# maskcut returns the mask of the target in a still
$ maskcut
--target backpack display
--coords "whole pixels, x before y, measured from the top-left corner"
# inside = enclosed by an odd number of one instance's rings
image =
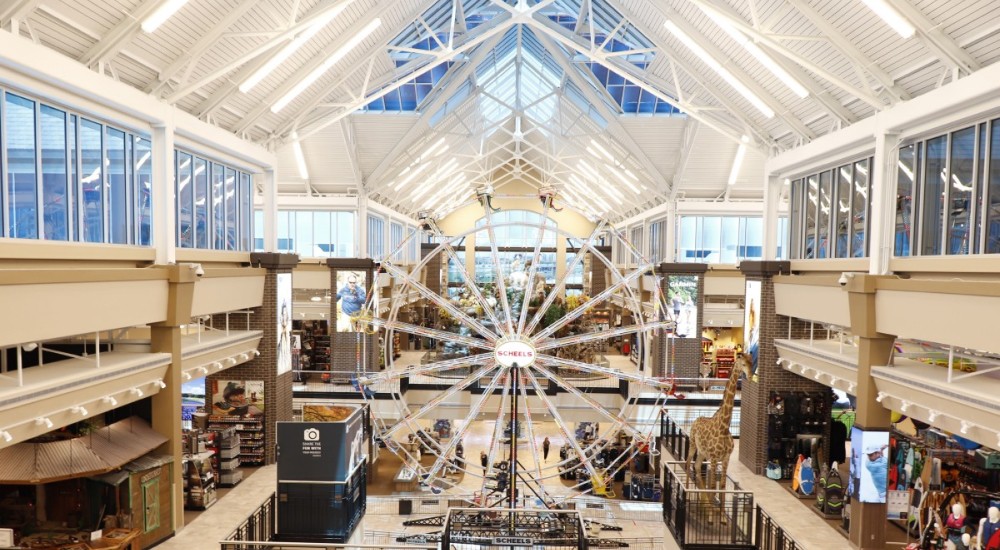
[[[829,473],[826,479],[825,494],[824,513],[833,515],[842,513],[844,503],[843,492],[843,483],[836,463],[834,463],[831,468]]]

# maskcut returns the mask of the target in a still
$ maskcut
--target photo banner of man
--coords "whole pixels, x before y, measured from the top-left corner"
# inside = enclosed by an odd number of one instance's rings
[[[337,284],[336,301],[337,305],[336,332],[360,332],[366,328],[359,325],[358,319],[363,311],[367,297],[365,287],[365,271],[337,271],[336,278]]]
[[[851,485],[848,492],[860,501],[867,503],[886,503],[888,485],[887,481],[888,471],[888,459],[887,450],[889,446],[889,433],[884,431],[865,431],[853,427],[851,446]]]
[[[277,312],[276,332],[277,340],[277,375],[292,371],[291,335],[292,325],[292,273],[280,273],[276,275]]]
[[[264,413],[264,381],[257,381],[212,380],[212,414],[235,416],[258,415]]]
[[[746,281],[746,287],[744,317],[744,351],[752,357],[751,374],[756,375],[758,364],[758,354],[760,326],[761,281]]]

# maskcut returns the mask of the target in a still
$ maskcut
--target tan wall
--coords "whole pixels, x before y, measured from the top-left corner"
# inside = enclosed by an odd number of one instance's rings
[[[167,319],[168,285],[167,280],[130,280],[83,282],[71,282],[72,272],[65,273],[67,282],[56,284],[0,284],[0,304],[3,304],[4,314],[0,319],[0,347],[118,328],[159,322]]]
[[[192,308],[192,316],[204,315],[251,308],[260,306],[262,300],[264,284],[264,270],[249,268],[235,268],[222,273],[218,270],[211,270],[203,277],[194,284],[194,294]]]
[[[708,270],[705,276],[705,295],[743,296],[745,293],[745,278],[737,271],[724,271]]]
[[[1000,341],[997,337],[996,318],[1000,308],[1000,296],[969,295],[923,292],[913,292],[879,289],[875,296],[876,304],[876,327],[879,333],[896,335],[902,338],[924,340],[996,353],[1000,352]]]
[[[500,198],[501,195],[533,195],[537,194],[537,189],[523,182],[512,182],[496,190],[497,198],[493,200],[494,207],[513,210],[526,210],[541,213],[543,209],[541,201],[536,198]],[[474,227],[476,220],[484,216],[483,208],[477,203],[466,206],[455,211],[438,222],[439,226],[445,234],[452,235],[466,231]],[[550,209],[549,216],[557,222],[560,229],[574,236],[586,238],[593,230],[596,225],[577,213],[566,208],[559,212]],[[558,197],[555,203],[555,207],[561,207]]]
[[[846,327],[851,326],[848,298],[848,293],[836,283],[836,277],[806,277],[784,276],[774,278],[775,305],[777,314]]]

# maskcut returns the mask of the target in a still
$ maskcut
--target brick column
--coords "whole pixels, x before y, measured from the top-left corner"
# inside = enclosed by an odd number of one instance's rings
[[[251,315],[229,315],[229,328],[236,330],[258,330],[263,333],[258,350],[261,354],[249,361],[216,374],[212,374],[206,378],[206,395],[211,396],[212,381],[219,380],[252,381],[263,381],[264,388],[265,464],[276,463],[276,421],[293,421],[292,388],[294,374],[291,370],[278,374],[278,299],[278,277],[284,274],[291,276],[292,271],[299,262],[299,255],[279,253],[251,253],[251,266],[266,268],[263,299],[260,307],[253,308]],[[213,319],[214,326],[226,326],[225,314],[220,314]],[[289,311],[289,319],[294,313]]]
[[[182,338],[180,325],[190,324],[195,283],[198,279],[191,264],[162,266],[169,271],[168,284],[168,318],[162,323],[151,325],[151,342],[150,351],[154,353],[171,353],[171,363],[164,376],[165,387],[151,397],[152,417],[152,428],[169,439],[159,450],[174,457],[171,467],[172,501],[173,508],[172,513],[174,531],[184,526],[183,500],[182,449],[182,424],[180,411],[182,406]]]
[[[331,369],[334,373],[333,378],[338,378],[337,373],[378,371],[379,367],[379,355],[381,351],[378,340],[379,335],[366,332],[344,331],[342,320],[337,315],[338,302],[337,293],[347,281],[338,281],[338,273],[360,273],[364,279],[357,282],[365,289],[366,299],[371,299],[371,293],[379,294],[380,290],[377,284],[376,265],[373,260],[365,258],[329,258],[326,265],[330,268],[331,288],[334,298],[330,301],[331,335]]]
[[[771,392],[823,392],[825,410],[830,410],[832,395],[827,386],[788,371],[777,365],[778,353],[774,343],[775,339],[809,339],[810,323],[777,314],[775,306],[773,276],[790,272],[789,261],[743,261],[740,266],[749,287],[752,281],[760,284],[760,295],[756,314],[759,318],[758,355],[754,380],[742,383],[739,461],[758,475],[763,474],[767,461],[767,449],[769,440],[767,406]],[[829,457],[829,420],[822,430],[824,456]],[[744,306],[749,307],[749,297]],[[799,411],[789,411],[791,415]]]
[[[669,306],[671,278],[688,276],[697,278],[697,301],[695,305],[697,313],[697,322],[692,334],[688,334],[683,338],[672,338],[667,346],[667,332],[662,330],[656,331],[657,337],[654,342],[652,367],[647,374],[659,377],[673,375],[679,378],[697,378],[702,357],[701,339],[704,311],[704,278],[708,265],[695,263],[661,263],[656,268],[655,273],[659,279],[660,289]]]
[[[858,355],[856,393],[857,403],[855,426],[864,430],[889,431],[891,411],[876,401],[877,388],[871,374],[871,367],[888,365],[896,337],[876,332],[875,283],[879,276],[856,274],[847,284],[852,332],[858,337]],[[885,548],[887,504],[864,503],[852,498],[851,504],[849,541],[861,550]]]

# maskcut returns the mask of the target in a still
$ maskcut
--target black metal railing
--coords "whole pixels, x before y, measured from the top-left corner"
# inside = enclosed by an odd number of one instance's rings
[[[663,484],[663,511],[665,523],[681,547],[689,550],[720,549],[753,550],[754,508],[753,492],[743,490],[727,476],[720,490],[699,489],[684,467],[684,462],[669,461],[665,463],[665,472]],[[702,480],[707,472],[702,472]]]
[[[220,550],[250,550],[258,546],[247,544],[240,544],[251,541],[268,541],[272,540],[276,531],[276,496],[273,492],[269,497],[262,502],[260,506],[227,536],[225,540],[220,542]]]
[[[761,507],[757,505],[755,516],[755,547],[759,550],[802,550],[802,548],[796,541],[786,534],[781,526],[777,524],[769,514]]]
[[[665,414],[661,416],[661,449],[666,449],[674,458],[682,460],[686,458],[690,443],[689,438],[680,425],[670,416]]]

